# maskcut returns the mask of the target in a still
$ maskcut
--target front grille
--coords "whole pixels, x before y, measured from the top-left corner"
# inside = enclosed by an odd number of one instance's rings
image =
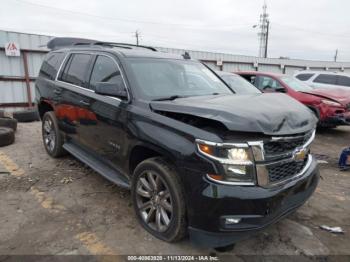
[[[285,180],[294,176],[301,172],[305,166],[307,162],[307,158],[304,159],[306,160],[297,162],[295,161],[282,164],[275,165],[273,166],[267,167],[269,178],[269,182],[272,183],[278,182],[284,180]]]
[[[304,136],[300,136],[293,138],[284,139],[273,141],[274,140],[264,143],[264,148],[266,156],[267,155],[279,155],[283,154],[288,153],[295,150],[297,148],[302,146],[308,141],[312,134],[313,133],[309,133]]]

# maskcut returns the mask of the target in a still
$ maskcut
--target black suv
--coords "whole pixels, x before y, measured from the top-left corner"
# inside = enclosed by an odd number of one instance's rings
[[[52,49],[43,63],[36,84],[37,103],[42,122],[42,132],[45,149],[54,158],[68,152],[117,185],[130,189],[137,218],[145,229],[158,238],[169,242],[182,239],[187,233],[193,241],[208,247],[219,247],[229,245],[277,221],[303,204],[311,195],[317,186],[319,175],[315,160],[310,153],[309,147],[315,135],[316,120],[306,107],[283,94],[237,94],[212,70],[198,61],[192,60],[188,54],[176,56],[158,51],[152,47],[64,38],[55,38],[47,44]]]

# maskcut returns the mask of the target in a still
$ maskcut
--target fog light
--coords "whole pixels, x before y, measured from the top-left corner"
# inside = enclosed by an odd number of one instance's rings
[[[236,224],[240,222],[241,220],[241,218],[226,218],[225,220],[225,224],[228,225]]]

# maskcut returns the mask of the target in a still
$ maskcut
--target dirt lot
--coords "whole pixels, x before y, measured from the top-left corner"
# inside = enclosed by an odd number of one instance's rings
[[[136,221],[132,208],[129,192],[114,186],[96,173],[70,156],[59,159],[52,159],[45,153],[41,138],[41,122],[19,124],[15,144],[0,149],[0,162],[12,171],[11,175],[0,174],[0,255],[21,254],[180,254],[202,254],[207,255],[214,251],[195,247],[187,240],[174,244],[168,244],[156,239],[144,231]],[[340,172],[337,168],[337,158],[341,149],[350,145],[350,126],[326,131],[319,131],[312,150],[329,163],[320,165],[322,179],[313,197],[293,215],[248,240],[238,243],[233,251],[228,252],[238,258],[242,255],[330,255],[350,255],[350,172]],[[345,230],[345,234],[333,234],[320,229],[318,225],[340,226]]]

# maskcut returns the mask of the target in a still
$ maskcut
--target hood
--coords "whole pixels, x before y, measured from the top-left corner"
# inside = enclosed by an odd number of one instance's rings
[[[340,103],[345,106],[350,103],[350,90],[347,90],[339,88],[332,88],[330,89],[314,89],[313,91],[307,92],[302,92],[308,94],[315,95],[319,97],[333,100]]]
[[[185,98],[180,98],[173,101],[153,101],[149,104],[154,111],[179,113],[191,115],[218,121],[225,125],[227,129],[232,131],[253,132],[263,133],[267,135],[287,135],[306,132],[315,128],[317,120],[313,115],[309,109],[297,101],[284,94],[252,94],[250,95],[228,95],[206,96],[200,96]]]

